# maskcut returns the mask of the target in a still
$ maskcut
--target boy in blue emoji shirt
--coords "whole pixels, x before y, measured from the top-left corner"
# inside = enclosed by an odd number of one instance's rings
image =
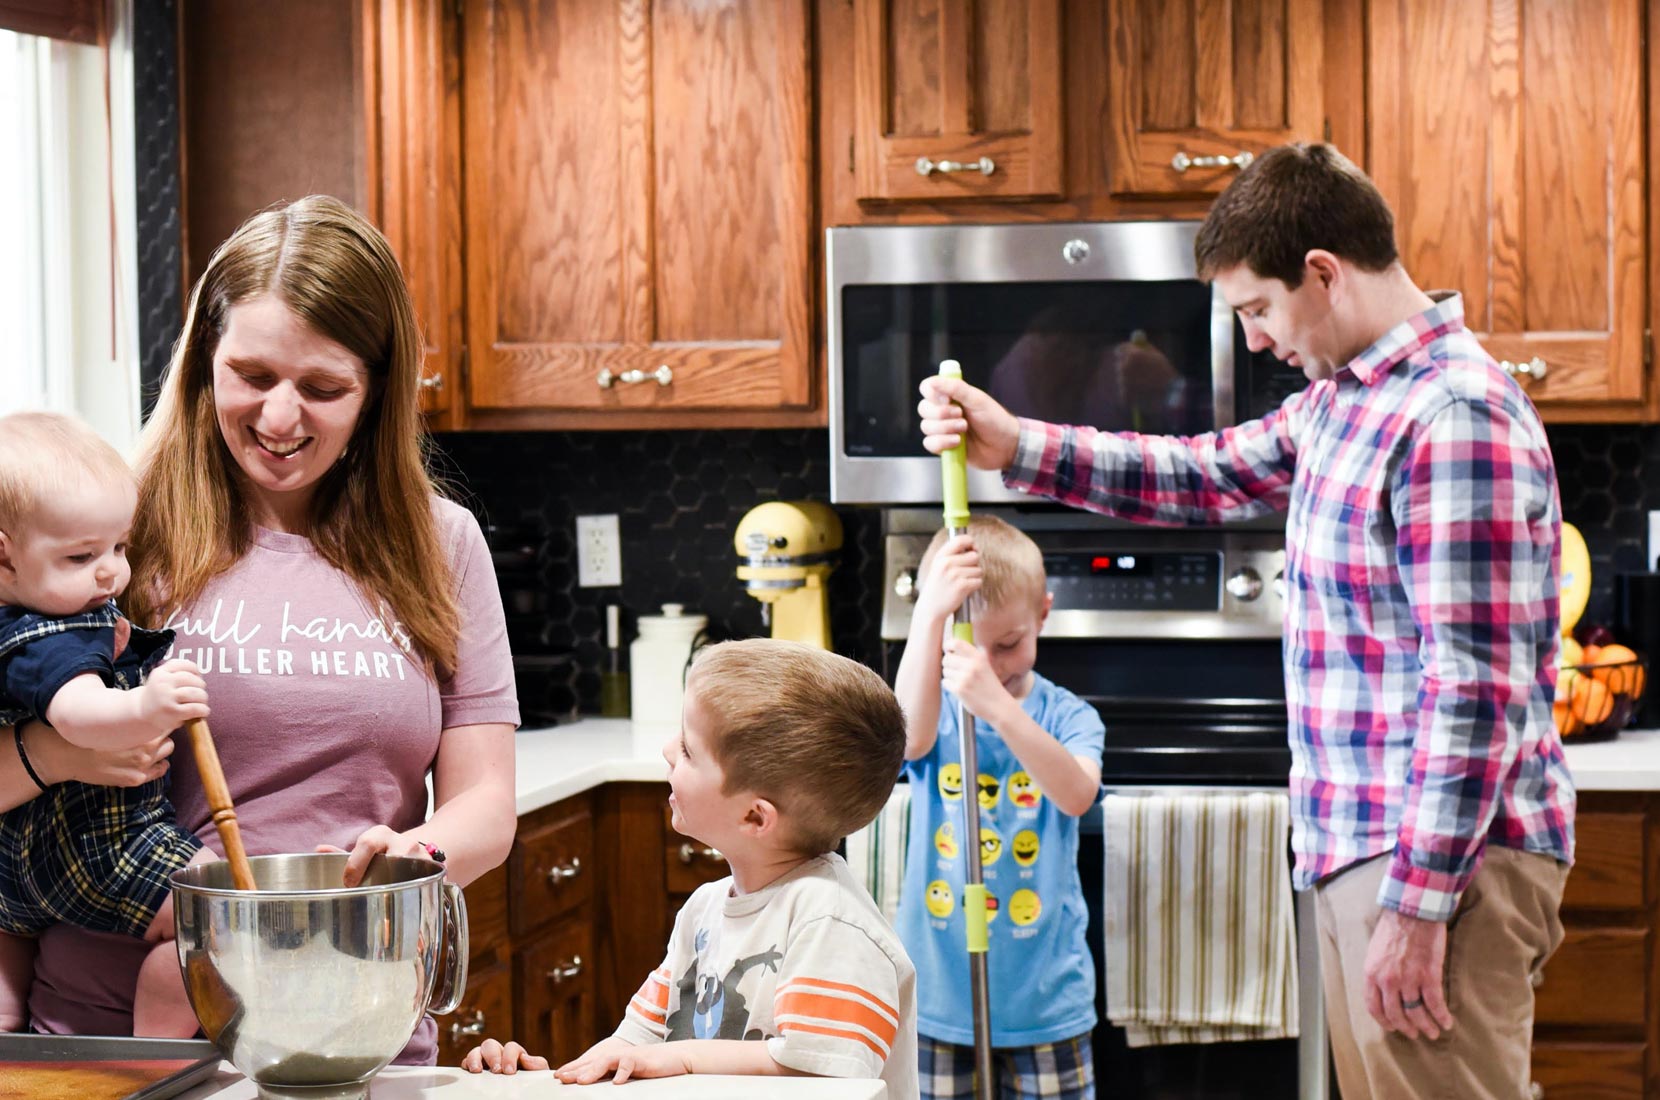
[[[1077,871],[1078,819],[1099,797],[1104,727],[1094,707],[1033,671],[1037,639],[1052,603],[1040,550],[1029,537],[995,517],[974,516],[967,535],[951,538],[941,530],[923,559],[920,588],[894,688],[907,715],[906,769],[912,786],[909,844],[897,926],[917,970],[919,1073],[922,1097],[973,1096],[974,1040],[962,904],[964,881],[962,850],[978,853],[989,898],[988,959],[994,1068],[1004,1096],[1092,1098],[1095,971],[1085,940],[1087,916]],[[959,699],[976,715],[979,776],[963,777],[960,758]],[[977,645],[945,638],[947,622],[963,601],[978,591],[982,600],[973,618]],[[981,836],[964,838],[961,799],[979,798]]]

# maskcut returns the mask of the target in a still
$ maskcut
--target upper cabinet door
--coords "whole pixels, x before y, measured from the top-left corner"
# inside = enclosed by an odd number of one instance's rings
[[[1289,141],[1321,139],[1325,126],[1322,0],[1108,0],[1110,86],[1110,178],[1114,195],[1206,195],[1222,190],[1253,155]]]
[[[1398,214],[1397,234],[1406,267],[1421,286],[1462,291],[1467,321],[1493,356],[1507,362],[1545,412],[1558,420],[1597,415],[1643,399],[1645,291],[1644,38],[1639,0],[1499,0],[1442,4],[1373,0],[1368,17],[1371,173]]]
[[[459,425],[462,351],[462,248],[459,152],[460,116],[460,71],[454,7],[446,0],[382,0],[369,6],[374,21],[370,71],[377,110],[371,113],[370,182],[379,225],[399,258],[420,321],[424,352],[420,400],[434,427],[442,429]]]
[[[854,0],[855,161],[859,201],[1055,198],[1063,195],[1062,62],[1060,0]]]
[[[744,414],[811,409],[813,268],[808,30],[804,0],[468,0],[463,11],[469,424],[553,427],[695,426],[704,412],[725,424],[744,423]]]

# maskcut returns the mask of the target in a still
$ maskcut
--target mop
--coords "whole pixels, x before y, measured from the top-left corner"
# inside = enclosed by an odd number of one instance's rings
[[[963,908],[969,965],[975,1046],[975,1093],[977,1100],[993,1100],[987,953],[988,943],[987,896],[979,857],[980,820],[977,793],[978,766],[974,716],[959,698],[960,762],[964,793],[965,833],[960,847],[965,869]],[[957,447],[940,453],[944,523],[951,537],[968,533],[966,433]],[[973,630],[969,596],[953,615],[951,636],[973,644]],[[947,359],[940,363],[939,376],[959,379],[963,376],[959,361]]]

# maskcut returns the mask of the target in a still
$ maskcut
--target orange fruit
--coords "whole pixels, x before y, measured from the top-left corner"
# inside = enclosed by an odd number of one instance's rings
[[[1608,685],[1614,692],[1635,696],[1640,695],[1645,684],[1645,675],[1636,653],[1628,647],[1618,644],[1608,644],[1597,649],[1596,666],[1588,671],[1590,675]]]
[[[1578,676],[1572,680],[1568,705],[1571,716],[1588,726],[1595,726],[1605,721],[1611,716],[1614,705],[1614,694],[1605,683],[1590,676]]]
[[[1573,734],[1578,728],[1577,720],[1573,718],[1569,711],[1568,700],[1566,696],[1559,696],[1553,704],[1553,717],[1555,725],[1561,735],[1565,736]]]
[[[1582,647],[1580,663],[1589,665],[1598,663],[1601,646],[1594,644],[1589,644]]]

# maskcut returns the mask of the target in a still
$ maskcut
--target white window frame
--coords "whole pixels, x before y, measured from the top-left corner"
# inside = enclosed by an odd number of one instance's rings
[[[109,49],[0,32],[0,334],[0,414],[26,408],[48,408],[79,414],[123,452],[131,452],[140,426],[131,0],[111,0]]]

